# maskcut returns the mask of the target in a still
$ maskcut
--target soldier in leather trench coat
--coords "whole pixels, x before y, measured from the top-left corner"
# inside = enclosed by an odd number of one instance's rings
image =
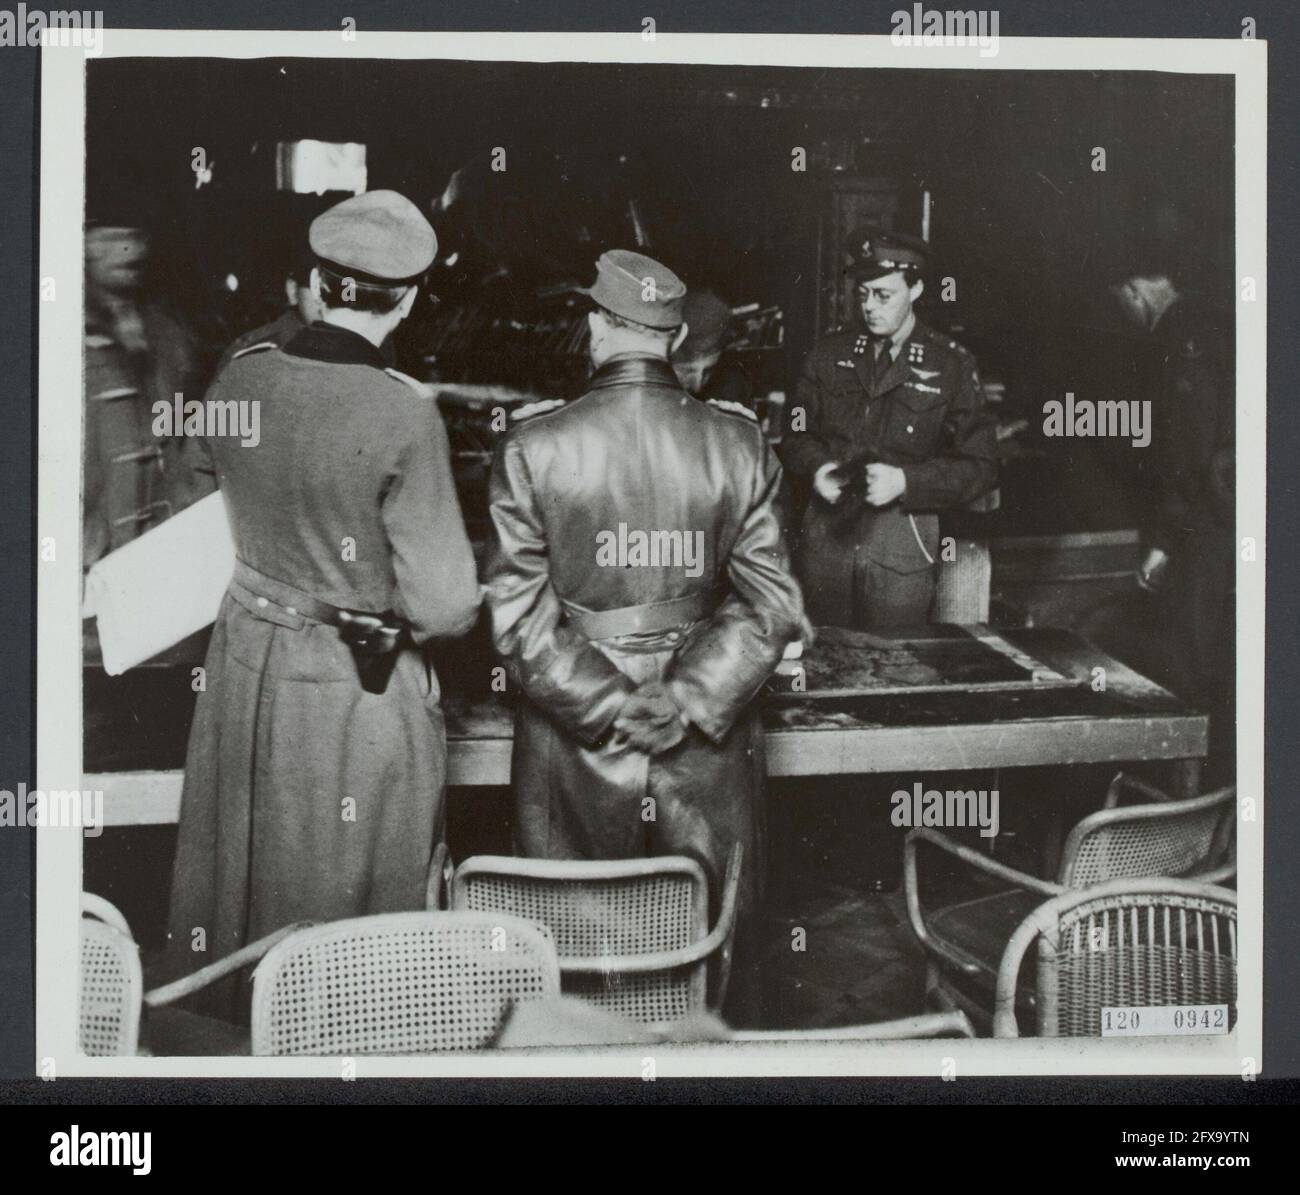
[[[870,630],[927,622],[940,552],[938,511],[963,506],[996,485],[996,444],[994,424],[986,415],[974,357],[958,343],[917,321],[911,307],[924,285],[919,276],[926,259],[926,242],[901,234],[861,230],[853,240],[853,273],[858,282],[864,329],[835,332],[819,340],[806,358],[788,414],[780,455],[794,483],[810,495],[798,537],[796,564],[812,623]],[[852,461],[852,478],[838,471]]]
[[[662,266],[637,254],[615,251],[602,257],[592,295],[599,307],[590,318],[595,374],[582,398],[516,426],[499,445],[490,483],[491,550],[485,579],[495,641],[519,690],[512,771],[516,849],[529,857],[610,859],[660,854],[687,854],[703,864],[716,902],[729,853],[737,842],[744,847],[737,968],[763,887],[763,738],[753,698],[804,625],[801,596],[790,570],[774,503],[782,473],[754,419],[697,401],[681,388],[666,358],[674,329],[680,324],[680,282]],[[622,716],[646,684],[661,688],[684,727],[674,745],[656,752],[637,749],[618,732]],[[666,532],[683,551],[640,552],[640,532]],[[658,306],[641,302],[638,278],[657,281]]]

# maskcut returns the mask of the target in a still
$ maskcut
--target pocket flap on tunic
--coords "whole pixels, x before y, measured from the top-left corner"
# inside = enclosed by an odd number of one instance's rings
[[[932,387],[925,383],[908,382],[899,390],[897,397],[901,404],[916,413],[928,411],[943,404],[944,398],[942,391],[937,387]]]

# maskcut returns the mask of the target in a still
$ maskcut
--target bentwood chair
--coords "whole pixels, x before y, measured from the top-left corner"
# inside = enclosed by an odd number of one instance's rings
[[[737,896],[743,851],[738,845],[728,861],[717,920],[710,930],[708,882],[701,866],[689,857],[669,856],[617,861],[555,861],[493,856],[474,856],[455,869],[449,886],[452,909],[511,914],[548,927],[555,941],[564,991],[644,1025],[669,1025],[708,1008],[719,1008],[726,996],[735,927]],[[711,959],[716,961],[714,989],[710,1000],[708,974]]]
[[[152,1052],[152,1040],[161,1026],[161,1038],[174,1041],[185,1038],[207,1044],[194,1052],[208,1052],[215,1042],[230,1047],[246,1036],[235,1026],[168,1007],[248,965],[298,925],[287,927],[177,981],[145,992],[139,950],[124,916],[107,900],[83,891],[81,898],[78,1049],[88,1056],[120,1056]],[[142,1034],[142,1009],[148,1009],[149,1018]]]
[[[1103,1010],[1180,1006],[1227,1005],[1225,1029],[1235,1024],[1237,981],[1236,896],[1232,891],[1215,885],[1156,877],[1113,881],[1062,894],[1037,907],[1013,933],[998,968],[993,1035],[1004,1038],[1020,1036],[1017,1015],[1019,976],[1029,948],[1036,943],[1034,1021],[1038,1036],[1101,1036]]]
[[[411,1054],[478,1049],[490,1045],[506,1013],[515,1003],[558,995],[559,975],[554,946],[544,928],[507,915],[424,911],[375,915],[302,928],[271,948],[253,974],[252,1053],[262,1055],[314,1055]]]
[[[904,886],[909,918],[916,937],[928,955],[927,997],[943,1006],[964,1008],[978,1027],[988,1030],[999,960],[1012,933],[1042,900],[1076,889],[1117,879],[1156,876],[1190,877],[1206,883],[1223,882],[1235,872],[1231,851],[1236,789],[1230,788],[1184,800],[1174,800],[1145,782],[1121,773],[1111,782],[1103,809],[1082,819],[1067,836],[1054,883],[1004,865],[934,829],[918,828],[908,834],[904,850]],[[973,873],[1009,884],[1005,889],[926,912],[921,905],[917,855],[922,844],[938,849],[967,865]],[[1031,1009],[1035,998],[1032,983],[1020,991],[1023,1008]],[[1122,806],[1120,799],[1131,793],[1144,798],[1143,804]]]
[[[133,1055],[137,1052],[143,990],[142,972],[139,951],[124,917],[109,901],[84,891],[81,896],[79,1017],[79,1049],[84,1054],[94,1056]]]
[[[107,900],[82,893],[79,1045],[87,1055],[179,1054],[249,1054],[279,1054],[413,1053],[487,1046],[507,1009],[516,1001],[559,995],[559,978],[554,949],[544,928],[501,916],[417,912],[380,915],[318,925],[306,921],[288,925],[181,979],[143,993],[139,952],[124,918]],[[169,1006],[259,961],[253,977],[253,1015],[251,1044],[247,1029]],[[142,1003],[148,1014],[144,1044],[140,1040]]]
[[[78,1049],[88,1056],[118,1056],[182,1050],[153,1050],[155,1040],[200,1043],[192,1052],[247,1052],[246,1033],[234,1026],[170,1006],[253,963],[282,938],[310,923],[299,923],[285,927],[175,982],[144,992],[139,950],[124,915],[105,899],[83,891],[81,898]],[[142,1008],[149,1013],[142,1035]]]

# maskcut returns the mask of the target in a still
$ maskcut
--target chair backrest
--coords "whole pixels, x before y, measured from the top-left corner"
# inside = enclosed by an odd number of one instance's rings
[[[79,1047],[82,1053],[93,1056],[134,1055],[137,1051],[143,989],[143,980],[138,948],[121,913],[106,900],[83,892],[81,900],[79,992]]]
[[[708,884],[701,866],[691,858],[675,856],[615,861],[562,861],[480,856],[466,860],[454,873],[451,902],[453,909],[503,912],[548,926],[562,962],[672,952],[702,940],[708,933]],[[641,974],[620,973],[564,975],[564,990],[643,1024],[670,1024],[707,1007],[707,958],[689,965]]]
[[[1235,801],[1235,789],[1230,788],[1192,798],[1102,810],[1081,820],[1069,834],[1062,855],[1059,882],[1066,887],[1080,887],[1128,877],[1159,876],[1189,877],[1212,866],[1219,839],[1216,834],[1227,808]]]
[[[1157,877],[1116,881],[1065,894],[1041,905],[1013,934],[999,969],[994,1026],[996,1036],[1016,1036],[1014,1000],[1018,971],[1031,941],[1037,941],[1036,1009],[1040,1036],[1100,1036],[1102,1010],[1178,1005],[1228,1005],[1228,1028],[1235,1024],[1237,980],[1236,897],[1231,890],[1191,881]]]
[[[554,947],[543,928],[508,916],[441,912],[413,912],[375,915],[300,929],[271,948],[254,972],[251,1033],[253,1054],[310,1055],[413,1054],[481,1048],[490,1043],[506,1011],[515,1002],[558,995],[559,975]]]

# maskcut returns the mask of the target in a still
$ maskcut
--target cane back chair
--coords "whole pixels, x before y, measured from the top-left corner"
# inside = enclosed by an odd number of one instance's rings
[[[743,848],[736,846],[728,862],[717,921],[710,931],[708,884],[703,869],[694,859],[678,856],[612,861],[556,861],[493,856],[474,856],[455,869],[449,884],[452,909],[507,913],[547,926],[555,941],[564,991],[645,1025],[669,1025],[706,1008],[719,1008],[725,998],[735,929],[737,897]],[[714,991],[709,999],[708,976],[710,960],[716,960]]]
[[[477,1049],[490,1044],[507,1009],[515,1002],[558,995],[559,977],[554,947],[545,928],[506,915],[423,911],[374,915],[313,926],[297,931],[270,949],[253,974],[252,1053],[276,1055],[317,1055],[408,1054]]]
[[[1018,978],[1027,949],[1037,941],[1035,1018],[1038,1036],[1100,1036],[1103,1008],[1228,1005],[1228,1028],[1235,1024],[1237,979],[1236,896],[1231,890],[1208,884],[1156,877],[1113,881],[1060,895],[1039,906],[1013,933],[999,965],[995,997],[994,1036],[1019,1037],[1016,1013]]]
[[[977,1025],[987,1032],[998,965],[1010,935],[1043,899],[1111,880],[1164,875],[1215,883],[1224,881],[1236,871],[1231,851],[1236,789],[1229,788],[1179,801],[1138,779],[1119,773],[1110,784],[1103,808],[1079,821],[1066,838],[1054,883],[1006,866],[936,830],[923,828],[910,831],[904,847],[904,886],[910,923],[929,960],[927,995],[943,1005],[963,1008]],[[1008,883],[1011,888],[926,912],[921,905],[918,874],[918,849],[925,843],[968,865],[975,873]],[[1030,982],[1022,988],[1021,999],[1026,1010],[1032,1007],[1035,992]],[[1143,804],[1122,806],[1120,800],[1129,793],[1145,799]]]
[[[91,1056],[133,1055],[137,1052],[143,990],[142,968],[138,949],[125,918],[109,901],[84,891],[81,895],[79,1013],[79,1050]]]
[[[163,1037],[173,1041],[183,1039],[234,1044],[243,1038],[243,1050],[221,1052],[246,1052],[246,1033],[226,1023],[169,1007],[213,983],[246,968],[287,935],[311,923],[301,922],[287,926],[174,982],[145,991],[138,947],[123,914],[106,899],[84,891],[81,895],[78,1049],[89,1056],[118,1056],[154,1053],[159,1028]],[[148,1010],[148,1019],[142,1025],[142,1010]],[[209,1047],[197,1052],[213,1052]]]

